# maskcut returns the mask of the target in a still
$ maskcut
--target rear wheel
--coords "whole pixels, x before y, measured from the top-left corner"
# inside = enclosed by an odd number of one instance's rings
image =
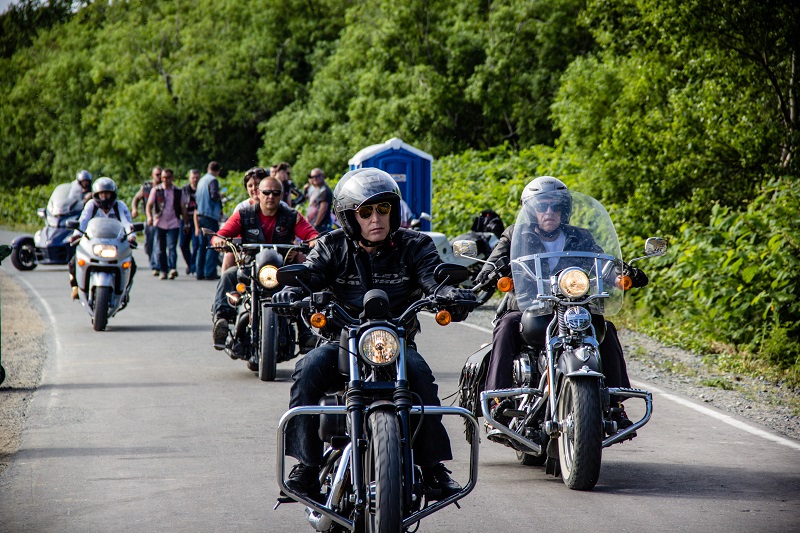
[[[26,240],[13,248],[10,258],[14,267],[21,271],[28,271],[33,269],[37,266],[34,242],[30,240]]]
[[[601,465],[603,426],[599,386],[597,380],[587,379],[572,379],[566,378],[558,403],[558,414],[562,427],[562,432],[558,440],[560,465],[563,481],[569,488],[577,490],[591,490],[598,481]]]
[[[367,464],[364,470],[370,499],[370,511],[366,516],[366,532],[371,533],[398,533],[402,531],[402,469],[399,424],[395,414],[387,411],[378,411],[370,416],[368,420],[370,437],[369,444],[369,453],[366,459]]]
[[[276,367],[279,337],[279,320],[272,308],[266,307],[262,309],[261,320],[258,375],[260,380],[265,381],[273,381],[276,376]]]
[[[108,314],[111,291],[111,287],[96,287],[95,292],[94,305],[93,326],[95,331],[104,331],[107,325]]]

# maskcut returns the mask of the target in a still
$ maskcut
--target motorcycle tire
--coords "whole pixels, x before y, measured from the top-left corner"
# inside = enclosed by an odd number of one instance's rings
[[[94,301],[93,327],[95,331],[104,331],[107,325],[111,291],[111,287],[96,287]]]
[[[558,403],[558,417],[564,427],[558,441],[558,448],[562,479],[569,488],[575,490],[591,490],[596,484],[599,478],[602,452],[603,424],[599,385],[597,381],[592,379],[576,379],[566,378]]]
[[[37,267],[35,248],[33,241],[27,240],[13,248],[10,257],[12,263],[14,267],[21,271],[30,271]]]
[[[276,371],[277,357],[279,346],[279,317],[275,314],[273,309],[268,307],[263,307],[261,315],[261,323],[258,376],[261,381],[274,381],[276,377]]]
[[[372,414],[368,419],[370,439],[369,452],[365,460],[366,464],[364,470],[370,501],[369,511],[366,515],[366,533],[399,533],[403,530],[402,495],[402,469],[399,425],[395,413],[387,411],[379,411]]]

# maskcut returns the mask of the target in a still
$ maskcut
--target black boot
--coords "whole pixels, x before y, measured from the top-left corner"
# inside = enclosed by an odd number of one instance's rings
[[[291,471],[285,483],[287,487],[293,491],[309,498],[315,500],[319,497],[321,489],[319,479],[319,468],[298,463]]]
[[[442,463],[429,467],[422,467],[423,486],[428,499],[432,501],[445,499],[457,493],[461,490],[461,486],[448,475],[451,473]]]

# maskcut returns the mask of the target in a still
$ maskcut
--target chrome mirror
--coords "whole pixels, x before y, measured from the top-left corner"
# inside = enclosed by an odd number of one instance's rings
[[[463,257],[476,258],[478,254],[477,245],[475,241],[467,240],[455,240],[452,245],[453,252],[456,257]]]

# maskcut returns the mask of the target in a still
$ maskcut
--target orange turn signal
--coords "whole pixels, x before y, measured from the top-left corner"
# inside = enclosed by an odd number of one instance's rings
[[[242,293],[246,292],[246,285],[243,283],[237,283],[236,287],[236,291],[240,293]]]
[[[498,280],[497,285],[498,290],[505,293],[510,291],[514,289],[513,279],[509,277],[503,277]]]
[[[77,260],[77,264],[82,267],[86,265],[86,261],[83,259],[81,258]]]
[[[622,275],[617,277],[616,282],[617,287],[625,291],[626,291],[632,288],[632,278],[626,275]]]
[[[310,322],[313,327],[317,328],[321,328],[325,326],[327,322],[325,315],[321,313],[314,313],[310,318]]]
[[[445,326],[452,322],[452,317],[449,311],[445,310],[441,310],[436,313],[435,318],[436,322],[440,325]]]
[[[127,261],[123,262],[122,265],[121,265],[123,269],[129,269],[131,266],[131,262]]]

